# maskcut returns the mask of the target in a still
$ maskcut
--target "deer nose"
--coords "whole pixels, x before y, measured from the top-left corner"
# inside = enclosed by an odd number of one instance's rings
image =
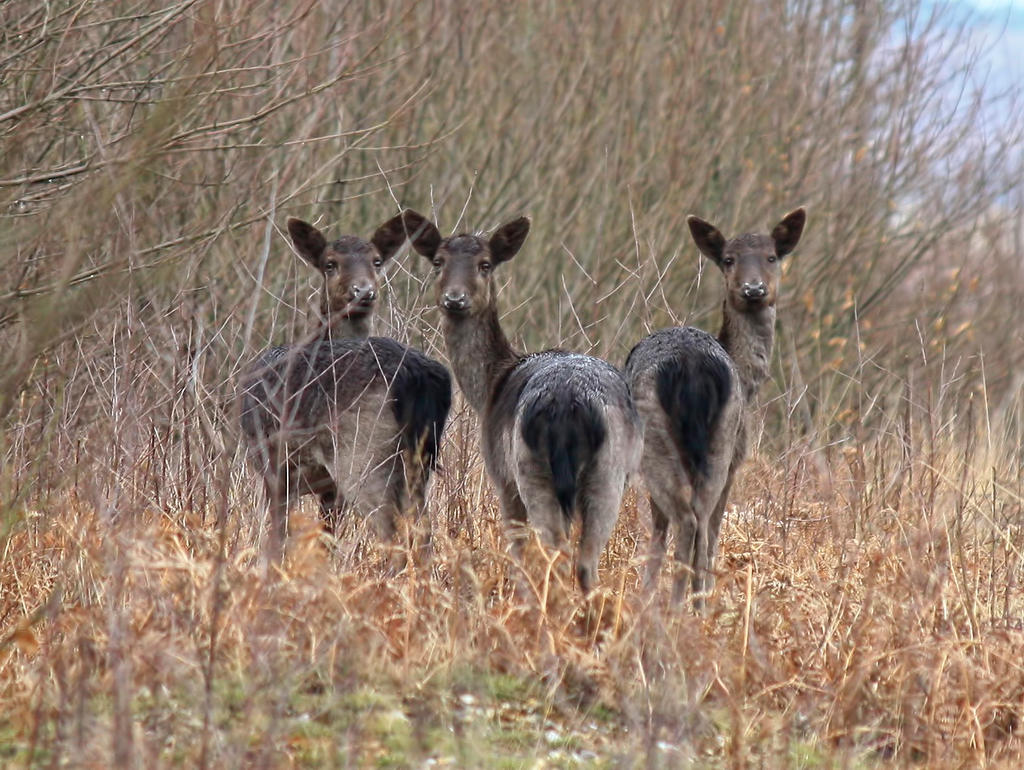
[[[741,292],[745,299],[757,299],[764,298],[767,293],[767,287],[763,281],[756,282],[746,282],[742,285]]]
[[[368,283],[353,284],[350,288],[351,301],[361,303],[368,303],[376,300],[376,291],[374,286]]]
[[[444,308],[448,310],[463,311],[468,307],[469,302],[467,294],[464,290],[446,290],[442,297],[442,304]]]

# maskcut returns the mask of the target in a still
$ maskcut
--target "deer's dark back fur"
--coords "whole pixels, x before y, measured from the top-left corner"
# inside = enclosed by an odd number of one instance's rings
[[[585,592],[595,585],[598,559],[616,522],[626,475],[636,467],[642,444],[640,421],[621,373],[608,363],[593,357],[554,350],[527,356],[512,349],[498,320],[493,268],[516,255],[529,230],[528,219],[515,220],[498,229],[489,238],[465,233],[444,239],[433,224],[413,213],[406,222],[416,250],[432,261],[438,276],[437,302],[444,314],[444,333],[454,373],[470,405],[481,416],[481,444],[488,473],[497,490],[506,523],[535,525],[549,545],[562,546],[573,515],[579,513],[582,525],[577,575]]]
[[[639,378],[639,372],[652,372],[654,394],[662,410],[673,442],[689,477],[706,478],[710,472],[712,438],[719,427],[723,413],[734,394],[739,377],[733,362],[715,338],[701,330],[691,327],[678,327],[654,332],[631,352],[625,367],[627,378]]]
[[[676,327],[655,332],[636,345],[627,360],[626,371],[638,408],[646,421],[643,472],[650,497],[654,529],[648,584],[656,579],[665,550],[666,533],[671,524],[677,529],[676,558],[691,574],[695,604],[700,608],[705,590],[709,590],[720,525],[734,474],[746,455],[746,418],[761,382],[768,376],[773,342],[781,259],[796,247],[805,224],[805,211],[799,208],[781,220],[770,235],[746,234],[727,241],[715,227],[693,216],[687,221],[698,248],[720,268],[726,281],[722,325],[717,338],[693,327]],[[685,591],[685,580],[680,574],[674,583],[677,598]]]
[[[393,536],[397,513],[421,504],[425,486],[436,463],[437,450],[451,404],[451,380],[447,369],[441,364],[390,338],[373,337],[366,339],[319,339],[306,345],[275,348],[262,355],[247,372],[241,383],[241,422],[250,460],[264,478],[278,537],[282,537],[287,503],[308,492],[319,496],[325,512],[339,510],[347,504],[373,519],[382,536]]]
[[[263,355],[243,380],[241,421],[246,436],[260,441],[285,434],[290,437],[316,432],[336,418],[338,414],[358,407],[372,413],[383,413],[385,405],[399,429],[400,448],[432,470],[435,466],[437,450],[450,407],[451,385],[449,372],[442,364],[390,338],[372,337],[367,339],[322,339],[303,346],[273,348]],[[383,393],[381,409],[375,409],[368,393]]]

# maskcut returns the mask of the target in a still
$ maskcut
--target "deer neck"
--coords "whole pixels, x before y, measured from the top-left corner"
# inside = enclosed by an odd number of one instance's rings
[[[765,307],[749,312],[737,310],[726,300],[723,306],[723,321],[718,337],[718,341],[733,360],[738,370],[743,385],[745,397],[748,402],[754,398],[761,384],[769,375],[775,328],[776,311],[774,307]]]
[[[496,385],[504,375],[522,359],[522,355],[513,349],[502,329],[496,308],[491,306],[478,316],[463,318],[444,317],[444,331],[449,358],[457,381],[466,399],[478,415],[483,415]]]
[[[320,310],[318,325],[323,330],[324,336],[335,339],[364,339],[370,336],[372,329],[372,313],[355,316],[339,314],[330,314]]]

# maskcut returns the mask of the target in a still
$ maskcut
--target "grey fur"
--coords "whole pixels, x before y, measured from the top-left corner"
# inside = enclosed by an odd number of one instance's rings
[[[689,571],[695,608],[702,609],[705,595],[712,589],[714,561],[723,514],[736,471],[747,454],[747,419],[760,385],[768,377],[774,336],[780,259],[794,249],[802,233],[806,213],[802,208],[790,213],[773,229],[771,236],[746,234],[726,242],[716,228],[692,216],[687,222],[701,251],[722,269],[726,282],[722,325],[717,339],[693,327],[677,327],[658,331],[637,343],[626,362],[626,374],[645,425],[642,468],[652,510],[653,536],[645,583],[654,586],[665,554],[668,528],[673,525],[676,531],[675,560]],[[730,383],[717,416],[711,414],[713,427],[708,441],[705,476],[688,471],[691,465],[681,453],[670,414],[657,395],[657,376],[664,367],[686,362],[688,371],[700,370],[701,363],[713,360],[727,367]],[[676,574],[673,594],[678,602],[686,592],[686,574]]]
[[[287,532],[287,513],[290,503],[305,493],[317,494],[328,526],[344,508],[351,508],[370,518],[382,539],[394,538],[397,516],[405,510],[423,511],[425,490],[450,404],[451,388],[447,368],[418,352],[388,338],[317,340],[306,345],[276,348],[262,355],[247,371],[240,382],[241,424],[251,464],[261,473],[270,505],[271,525],[270,554],[279,559]],[[409,421],[399,417],[408,402],[423,404],[410,432]]]

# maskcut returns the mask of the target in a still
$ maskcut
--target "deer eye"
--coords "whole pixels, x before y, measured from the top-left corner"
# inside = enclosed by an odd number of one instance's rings
[[[725,267],[732,267],[735,263],[735,259],[731,257],[724,257],[722,262]]]
[[[443,260],[439,257],[435,257],[432,262],[434,268],[439,269],[443,266]]]
[[[777,261],[777,257],[773,254],[768,256],[767,260],[769,263],[773,263]]]
[[[481,273],[486,275],[491,269],[492,265],[488,262],[481,262],[478,268]]]
[[[338,265],[337,261],[333,260],[330,260],[325,263],[324,267],[324,271],[328,273],[332,273],[337,271]]]
[[[383,265],[383,260],[381,258],[378,258],[374,259],[373,264],[375,268],[379,268]]]

